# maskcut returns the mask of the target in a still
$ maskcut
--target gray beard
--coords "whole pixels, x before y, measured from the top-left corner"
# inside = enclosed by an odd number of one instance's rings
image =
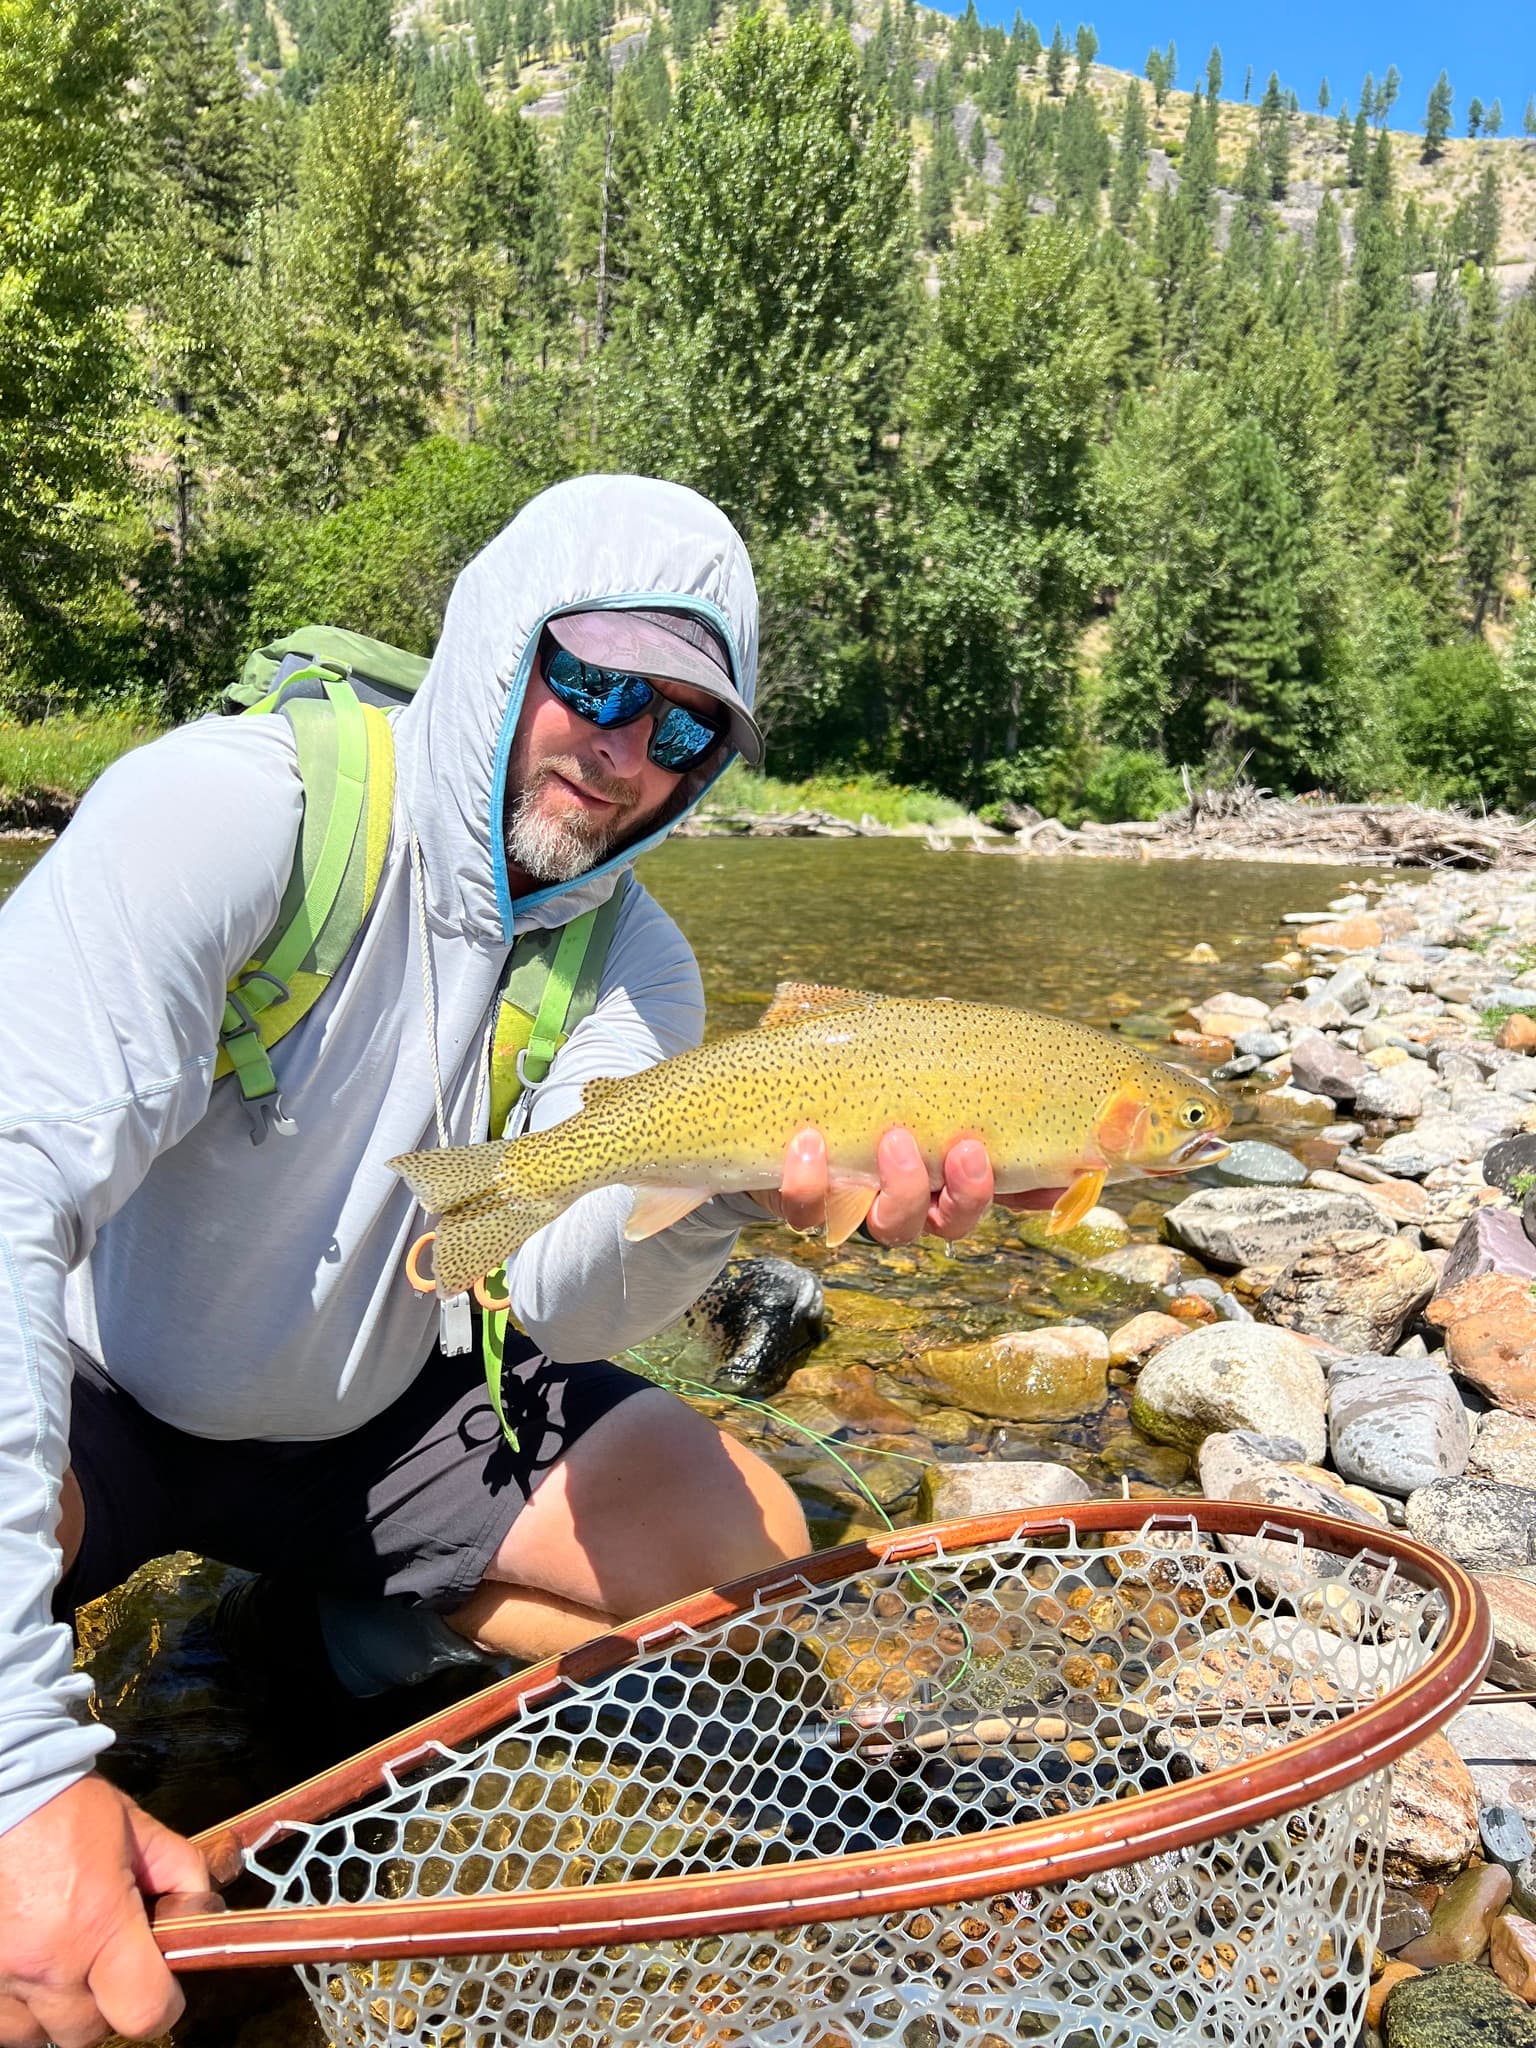
[[[616,821],[584,818],[577,814],[551,817],[536,805],[539,782],[520,792],[508,810],[505,838],[508,863],[538,882],[561,883],[577,880],[602,861],[621,836]],[[584,775],[588,785],[605,794],[601,773],[587,768]],[[617,796],[623,786],[613,789]]]

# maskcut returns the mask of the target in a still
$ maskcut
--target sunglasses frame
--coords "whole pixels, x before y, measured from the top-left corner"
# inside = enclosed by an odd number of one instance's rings
[[[652,730],[647,745],[647,758],[670,773],[684,774],[699,766],[729,733],[728,721],[717,723],[671,698],[646,677],[634,672],[608,669],[588,662],[550,640],[541,666],[544,683],[562,706],[602,730],[613,730],[653,714]],[[708,743],[679,762],[657,754],[669,726],[677,733],[676,719],[710,734]],[[619,699],[632,687],[644,692],[644,699],[618,717],[602,716],[603,707]],[[558,664],[568,664],[579,672],[582,681],[572,682],[557,677],[555,671]],[[600,678],[604,686],[600,692],[585,685],[585,678]],[[604,701],[590,709],[582,697]],[[658,704],[667,707],[654,716]]]

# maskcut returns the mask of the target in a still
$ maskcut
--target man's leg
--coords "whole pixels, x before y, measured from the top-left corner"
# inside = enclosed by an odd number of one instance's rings
[[[452,1627],[487,1649],[529,1661],[561,1652],[610,1627],[712,1585],[765,1569],[810,1549],[804,1517],[789,1487],[764,1462],[681,1401],[660,1389],[646,1389],[604,1414],[541,1476],[466,1603],[444,1616]]]

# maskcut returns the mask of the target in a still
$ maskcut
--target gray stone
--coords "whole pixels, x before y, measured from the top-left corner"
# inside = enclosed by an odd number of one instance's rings
[[[1316,1032],[1297,1040],[1291,1051],[1292,1078],[1295,1085],[1311,1092],[1324,1094],[1339,1102],[1354,1102],[1361,1084],[1376,1072],[1367,1062]]]
[[[1286,1051],[1288,1042],[1283,1035],[1263,1030],[1241,1033],[1234,1042],[1234,1051],[1242,1057],[1253,1057],[1257,1062],[1275,1059]]]
[[[1536,1489],[1536,1420],[1495,1408],[1486,1416],[1479,1428],[1476,1443],[1467,1465],[1467,1476],[1482,1478],[1498,1483]]]
[[[1200,1171],[1194,1178],[1209,1184],[1243,1187],[1299,1186],[1305,1181],[1307,1169],[1293,1155],[1279,1147],[1260,1140],[1240,1139],[1233,1144],[1225,1157]]]
[[[1512,1872],[1536,1851],[1528,1824],[1522,1814],[1515,1808],[1496,1804],[1484,1807],[1479,1816],[1479,1831],[1485,1855],[1490,1862],[1501,1864]]]
[[[1244,1078],[1258,1070],[1261,1063],[1257,1056],[1248,1055],[1236,1057],[1211,1070],[1211,1078],[1216,1081],[1231,1081]]]
[[[1506,1273],[1519,1280],[1536,1280],[1536,1247],[1526,1235],[1518,1213],[1482,1207],[1468,1216],[1451,1248],[1437,1291],[1443,1295],[1467,1280],[1492,1272]]]
[[[1364,1010],[1372,1001],[1372,986],[1367,974],[1354,964],[1344,962],[1326,982],[1321,992],[1324,997],[1334,1002],[1351,1014]]]
[[[1328,1373],[1328,1433],[1333,1463],[1346,1479],[1402,1497],[1439,1480],[1459,1478],[1468,1462],[1469,1439],[1465,1415],[1449,1372],[1432,1360],[1364,1354],[1333,1361]]]
[[[1291,1438],[1301,1445],[1307,1462],[1318,1463],[1326,1451],[1325,1388],[1322,1370],[1311,1348],[1290,1333],[1258,1324],[1216,1323],[1169,1342],[1155,1353],[1140,1374],[1132,1400],[1131,1420],[1145,1435],[1192,1451],[1212,1432],[1242,1430]]]
[[[1536,1858],[1530,1858],[1512,1873],[1512,1888],[1511,1901],[1516,1911],[1526,1917],[1536,1917]]]
[[[1476,1576],[1489,1608],[1494,1631],[1494,1653],[1488,1671],[1492,1684],[1521,1691],[1536,1689],[1536,1585],[1531,1574],[1521,1573],[1481,1573]]]
[[[1319,1032],[1336,1030],[1346,1023],[1349,1013],[1342,1005],[1319,993],[1302,1002],[1289,1006],[1288,1019],[1305,1030]]]
[[[1522,1569],[1536,1564],[1536,1490],[1465,1478],[1437,1482],[1412,1492],[1407,1501],[1407,1525],[1413,1534],[1468,1568],[1492,1573]]]
[[[1070,1505],[1093,1497],[1090,1486],[1067,1466],[1050,1461],[1004,1460],[952,1461],[927,1469],[920,1497],[920,1516],[923,1521],[948,1521],[1043,1506]]]
[[[1382,1117],[1404,1120],[1419,1116],[1424,1109],[1426,1096],[1432,1085],[1432,1078],[1423,1066],[1410,1060],[1386,1069],[1372,1072],[1359,1085],[1354,1097],[1355,1107],[1361,1116]]]
[[[1536,1133],[1519,1133],[1495,1143],[1484,1156],[1482,1164],[1483,1179],[1488,1185],[1497,1187],[1507,1194],[1511,1193],[1511,1183],[1519,1176],[1536,1173]]]
[[[1378,1146],[1374,1155],[1400,1177],[1419,1178],[1438,1167],[1451,1163],[1480,1159],[1490,1140],[1469,1120],[1439,1114],[1422,1118],[1413,1131],[1393,1134]],[[1428,1162],[1417,1171],[1402,1162],[1410,1159]]]
[[[1497,1803],[1515,1807],[1531,1822],[1536,1823],[1536,1709],[1525,1703],[1501,1704],[1462,1708],[1445,1730],[1453,1747],[1470,1771],[1480,1806]]]
[[[1328,1515],[1377,1527],[1378,1519],[1343,1492],[1286,1469],[1258,1448],[1269,1440],[1242,1430],[1208,1435],[1198,1454],[1198,1474],[1203,1492],[1210,1499],[1243,1501]]]
[[[1109,1274],[1130,1284],[1165,1291],[1175,1288],[1181,1281],[1186,1265],[1183,1255],[1167,1246],[1151,1244],[1128,1244],[1113,1249],[1089,1261],[1087,1270]]]
[[[1371,1229],[1336,1233],[1300,1252],[1264,1292],[1259,1307],[1268,1320],[1308,1336],[1320,1338],[1350,1353],[1388,1353],[1435,1291],[1436,1270],[1419,1249],[1399,1236],[1383,1234],[1379,1218]]]
[[[1391,1955],[1429,1930],[1430,1912],[1410,1893],[1397,1887],[1387,1886],[1377,1946]]]
[[[1252,1265],[1286,1264],[1314,1243],[1343,1231],[1379,1231],[1379,1216],[1368,1199],[1301,1187],[1279,1189],[1267,1186],[1207,1189],[1191,1196],[1166,1213],[1162,1227],[1168,1239],[1214,1266],[1231,1270]]]

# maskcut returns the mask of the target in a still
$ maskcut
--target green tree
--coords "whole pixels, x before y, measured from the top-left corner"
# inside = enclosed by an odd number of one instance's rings
[[[1058,20],[1046,56],[1046,68],[1047,88],[1052,97],[1060,97],[1063,91],[1069,55],[1068,48],[1061,25]]]
[[[1445,143],[1449,135],[1453,103],[1451,87],[1446,73],[1443,69],[1429,95],[1423,126],[1425,134],[1421,160],[1427,163],[1436,161],[1443,153]]]
[[[427,231],[423,174],[412,153],[406,107],[391,80],[365,73],[328,86],[305,126],[298,167],[296,201],[274,225],[244,283],[243,380],[226,429],[229,455],[248,490],[265,502],[281,502],[294,512],[329,510],[373,481],[423,433],[442,370],[431,344],[433,308],[425,266]]]
[[[1063,700],[1073,692],[1073,645],[1100,571],[1093,497],[1093,430],[1102,400],[1105,361],[1092,318],[1087,243],[1057,223],[1036,221],[1019,253],[1009,256],[986,234],[968,237],[946,260],[929,340],[914,373],[911,406],[916,452],[911,567],[900,596],[901,615],[910,622],[895,767],[909,776],[921,760],[925,774],[965,797],[1019,793],[1006,779],[1018,773],[1018,758],[1059,738]]]
[[[1259,146],[1268,179],[1268,196],[1277,200],[1285,198],[1288,189],[1290,153],[1289,118],[1277,75],[1271,72],[1259,113]]]
[[[1325,75],[1320,81],[1317,96],[1317,107],[1320,115],[1326,115],[1329,109],[1331,96],[1328,79]]]
[[[1219,100],[1223,78],[1223,68],[1222,57],[1219,45],[1213,45],[1207,62],[1206,73],[1206,93],[1211,100]]]
[[[242,254],[245,217],[251,203],[247,102],[236,61],[233,26],[214,0],[159,0],[149,18],[142,95],[138,105],[142,169],[151,188],[170,189],[189,207],[201,242],[232,261]]]
[[[1076,31],[1075,50],[1079,82],[1085,80],[1097,54],[1099,45],[1097,35],[1091,25],[1079,24]]]
[[[387,68],[391,51],[391,0],[306,0],[297,61],[283,75],[284,90],[301,101],[314,97],[326,84],[348,77],[377,73]]]
[[[13,704],[41,691],[65,693],[85,677],[111,675],[108,633],[125,610],[110,579],[100,515],[124,494],[124,451],[118,428],[129,394],[129,367],[117,267],[110,239],[122,197],[116,175],[126,136],[120,113],[132,59],[127,18],[120,0],[0,0],[0,362],[0,679]]]
[[[1133,79],[1127,82],[1120,125],[1119,149],[1115,159],[1110,196],[1110,216],[1117,227],[1124,229],[1136,215],[1145,186],[1149,149],[1148,125],[1139,82]]]
[[[1486,137],[1493,138],[1498,136],[1503,127],[1503,113],[1501,101],[1497,96],[1485,110],[1483,121],[1483,132]]]
[[[1377,100],[1377,119],[1384,123],[1388,118],[1400,94],[1401,80],[1396,64],[1390,64],[1378,91]]]
[[[724,46],[683,75],[671,120],[661,134],[649,193],[655,239],[652,270],[629,323],[633,350],[627,440],[635,460],[706,490],[751,534],[787,531],[856,490],[860,475],[881,461],[881,435],[892,412],[906,318],[908,152],[885,113],[865,99],[849,39],[807,18],[788,26],[762,14],[740,19]]]
[[[1484,108],[1480,98],[1474,95],[1469,103],[1467,113],[1467,133],[1470,138],[1476,138],[1482,125],[1484,117]]]

